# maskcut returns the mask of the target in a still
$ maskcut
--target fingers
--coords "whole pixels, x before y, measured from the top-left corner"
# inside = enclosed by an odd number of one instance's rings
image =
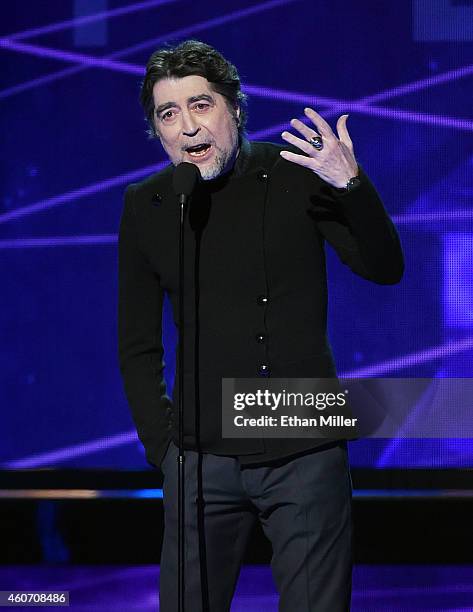
[[[290,122],[291,127],[295,129],[308,141],[315,136],[320,135],[314,130],[305,125],[303,122],[298,119],[292,119]]]
[[[313,169],[313,158],[308,157],[303,155],[299,155],[288,151],[281,151],[280,156],[287,160],[307,168]]]
[[[353,144],[348,132],[346,125],[347,120],[349,115],[345,114],[338,119],[336,127],[339,140],[343,143],[353,152]]]
[[[313,155],[315,149],[312,144],[303,139],[297,137],[289,132],[285,131],[280,135],[285,141],[295,146],[308,155]]]
[[[295,154],[288,151],[280,152],[283,158],[303,166],[308,167],[317,172],[314,166],[319,167],[319,163],[323,162],[337,165],[336,161],[338,153],[345,149],[345,158],[348,159],[354,158],[353,145],[346,124],[348,118],[348,114],[344,114],[338,118],[336,127],[338,138],[334,133],[327,122],[313,109],[307,108],[303,111],[316,127],[317,131],[309,127],[298,119],[292,119],[289,124],[302,135],[302,139],[287,131],[282,132],[281,137],[287,142],[295,146],[308,156],[308,157]],[[321,135],[325,140],[323,150],[314,148],[310,141],[315,136]]]
[[[331,138],[335,136],[330,126],[321,115],[320,116],[317,112],[310,108],[305,108],[304,111],[305,115],[313,122],[317,129],[320,135],[326,138]]]

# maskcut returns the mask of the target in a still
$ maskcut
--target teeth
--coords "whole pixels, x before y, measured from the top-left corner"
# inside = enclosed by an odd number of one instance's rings
[[[208,147],[200,151],[188,151],[189,154],[196,157],[205,155],[208,151],[210,147]]]

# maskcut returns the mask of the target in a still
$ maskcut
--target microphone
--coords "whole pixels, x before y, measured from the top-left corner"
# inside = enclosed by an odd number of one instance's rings
[[[185,204],[187,200],[192,194],[197,184],[201,179],[200,169],[194,164],[187,162],[182,162],[175,168],[173,176],[173,188],[175,193],[178,197],[181,205]]]

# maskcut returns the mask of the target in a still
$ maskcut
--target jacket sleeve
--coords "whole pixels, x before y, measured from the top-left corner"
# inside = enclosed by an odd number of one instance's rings
[[[120,224],[118,265],[119,271],[118,319],[118,345],[120,369],[126,394],[138,435],[144,447],[147,462],[154,467],[159,467],[166,450],[169,439],[169,430],[168,426],[171,408],[171,403],[166,394],[166,388],[163,376],[162,316],[163,292],[157,276],[138,244],[134,204],[135,186],[130,184],[125,193],[125,202]]]
[[[315,206],[314,215],[319,230],[327,241],[336,251],[342,262],[350,267],[352,271],[364,278],[379,284],[395,284],[401,280],[404,269],[404,261],[398,233],[388,215],[376,190],[365,173],[360,169],[360,185],[353,190],[342,194],[326,184],[325,194],[329,196],[330,202],[325,198],[320,205]]]

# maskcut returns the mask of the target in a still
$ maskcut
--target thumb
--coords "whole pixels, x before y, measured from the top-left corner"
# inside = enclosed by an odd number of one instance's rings
[[[353,144],[347,129],[346,124],[349,115],[345,114],[340,117],[337,122],[336,127],[339,140],[343,143],[349,148],[352,153],[353,151]]]

